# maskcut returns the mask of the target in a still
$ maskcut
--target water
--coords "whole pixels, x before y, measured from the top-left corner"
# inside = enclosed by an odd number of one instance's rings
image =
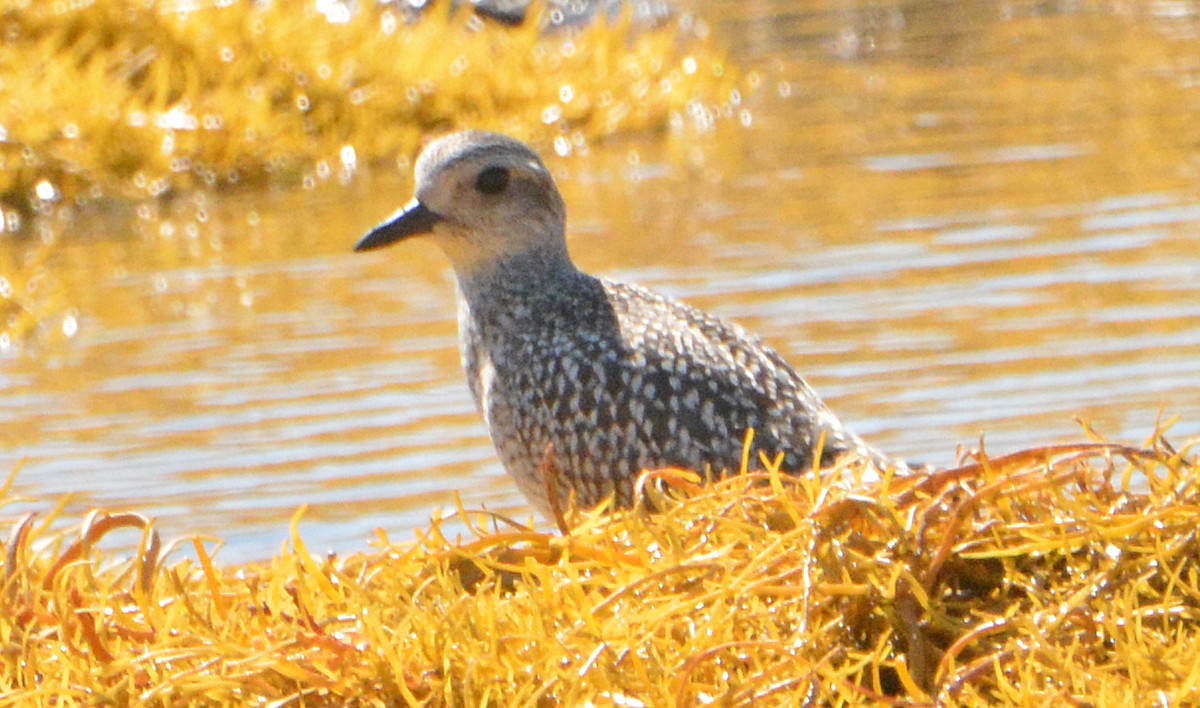
[[[921,2],[822,2],[713,0],[693,6],[761,85],[711,136],[638,136],[593,146],[589,158],[550,159],[571,210],[571,249],[585,270],[645,284],[744,323],[778,347],[853,428],[889,452],[943,464],[984,435],[990,452],[1083,438],[1076,416],[1116,441],[1142,442],[1162,412],[1182,418],[1169,437],[1178,442],[1200,433],[1200,106],[1200,3]],[[529,511],[495,459],[458,368],[451,278],[444,257],[428,243],[409,243],[370,255],[349,252],[360,234],[410,196],[410,176],[382,170],[318,189],[184,197],[151,213],[90,213],[50,227],[61,235],[45,266],[72,309],[53,315],[48,335],[0,358],[0,471],[24,461],[16,491],[47,501],[72,493],[69,514],[95,507],[134,509],[157,517],[166,534],[207,533],[226,539],[225,559],[265,558],[287,537],[287,521],[301,503],[311,506],[301,527],[311,547],[346,552],[365,547],[377,527],[402,540],[456,500],[523,518]],[[28,257],[31,243],[0,243],[4,259]]]

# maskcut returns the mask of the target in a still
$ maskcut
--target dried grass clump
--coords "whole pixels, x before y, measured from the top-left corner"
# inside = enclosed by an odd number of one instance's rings
[[[94,514],[72,540],[26,519],[16,524],[5,549],[0,619],[0,698],[72,704],[207,704],[268,702],[273,705],[506,704],[804,704],[1065,703],[1103,705],[1150,696],[1171,705],[1200,701],[1200,468],[1159,438],[1148,450],[1093,443],[1035,449],[993,460],[981,454],[956,469],[868,485],[848,483],[852,468],[821,479],[767,474],[739,476],[702,488],[688,472],[664,471],[643,477],[645,503],[629,512],[568,515],[566,536],[538,531],[491,514],[466,514],[480,525],[474,539],[449,541],[436,520],[412,547],[383,542],[380,551],[337,559],[312,556],[294,525],[291,547],[267,564],[222,569],[199,540],[190,542],[200,560],[168,560],[149,521],[132,514]],[[144,534],[138,554],[121,560],[90,549],[99,538],[116,527],[135,527]]]
[[[304,2],[93,0],[89,2],[0,2],[0,232],[20,227],[20,212],[109,195],[146,199],[181,189],[265,180],[310,183],[349,175],[357,166],[411,156],[424,133],[460,126],[501,128],[522,138],[559,139],[564,150],[612,133],[665,129],[672,121],[704,123],[737,100],[737,80],[711,42],[684,19],[636,32],[628,18],[568,32],[544,34],[534,20],[516,28],[482,21],[467,9],[451,13],[451,2],[434,2],[415,22],[393,4]]]

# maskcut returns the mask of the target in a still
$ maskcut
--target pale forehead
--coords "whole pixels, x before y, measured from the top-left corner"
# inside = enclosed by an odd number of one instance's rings
[[[477,131],[466,131],[444,136],[429,144],[422,152],[415,166],[417,183],[425,183],[437,172],[464,161],[479,163],[493,162],[513,165],[523,163],[538,171],[545,171],[545,167],[536,153],[519,141],[502,135]]]

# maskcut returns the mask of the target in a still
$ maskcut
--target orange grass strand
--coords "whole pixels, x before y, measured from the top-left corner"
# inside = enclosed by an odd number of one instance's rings
[[[144,604],[148,602],[153,588],[153,584],[160,559],[161,545],[161,537],[151,523],[144,527],[137,554],[138,562],[138,578],[136,590],[140,595],[140,601]]]
[[[18,569],[26,567],[26,556],[25,552],[33,524],[38,512],[31,512],[24,515],[19,522],[15,525],[10,533],[7,547],[5,553],[5,591],[11,600],[12,596],[16,591],[18,585],[17,574]]]
[[[931,488],[938,488],[964,479],[975,478],[994,469],[1025,468],[1032,464],[1061,456],[1074,455],[1079,458],[1110,453],[1117,454],[1128,459],[1155,459],[1152,452],[1128,446],[1110,443],[1072,443],[1066,444],[1042,446],[1019,451],[995,458],[989,457],[980,449],[977,461],[946,470],[940,470],[921,478],[920,482],[897,499],[897,503],[902,506],[912,503],[917,492],[929,493]]]
[[[792,522],[794,528],[801,528],[803,524],[803,516],[797,507],[793,495],[786,493],[783,486],[782,475],[779,466],[783,460],[782,455],[778,459],[778,463],[770,468],[768,478],[770,486],[782,508],[784,512]]]
[[[722,643],[708,648],[702,652],[689,657],[675,674],[671,681],[671,690],[678,705],[691,705],[696,703],[696,697],[688,694],[688,690],[692,682],[692,677],[698,666],[731,649],[756,648],[764,649],[769,648],[784,652],[784,648],[778,641],[768,640],[743,640]]]
[[[754,437],[754,429],[751,427],[746,430],[743,444],[742,455],[740,465],[740,473],[743,474],[750,472],[750,461]]]
[[[228,610],[222,589],[221,580],[201,539],[197,537],[192,539],[192,543],[197,555],[212,602],[218,616],[223,620],[228,619]]]
[[[140,514],[130,513],[109,514],[105,512],[93,511],[88,514],[80,532],[80,538],[74,542],[61,554],[56,562],[47,573],[43,581],[43,588],[48,589],[52,586],[56,577],[65,567],[82,559],[90,551],[91,547],[112,530],[124,527],[132,527],[146,529],[150,523],[148,519]]]
[[[309,552],[299,532],[299,522],[307,510],[307,505],[301,505],[293,515],[290,525],[290,536],[294,551],[293,556],[305,573],[316,582],[317,586],[328,601],[332,603],[339,603],[343,598],[342,594],[334,585],[328,576]]]
[[[823,428],[812,450],[812,461],[811,472],[814,474],[819,474],[821,465],[821,461],[824,457],[824,453],[827,440],[828,431]]]
[[[908,693],[921,703],[928,703],[930,699],[924,688],[921,687],[909,671],[909,660],[899,660],[894,663],[893,667],[896,672],[900,682]]]
[[[14,500],[10,497],[18,475],[27,462],[29,458],[20,458],[12,467],[5,479],[3,485],[0,485],[0,507]]]

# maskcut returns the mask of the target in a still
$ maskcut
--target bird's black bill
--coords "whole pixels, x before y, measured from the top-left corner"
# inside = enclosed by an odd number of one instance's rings
[[[354,248],[357,253],[382,247],[411,236],[430,233],[441,217],[414,199],[390,218],[367,233]]]

